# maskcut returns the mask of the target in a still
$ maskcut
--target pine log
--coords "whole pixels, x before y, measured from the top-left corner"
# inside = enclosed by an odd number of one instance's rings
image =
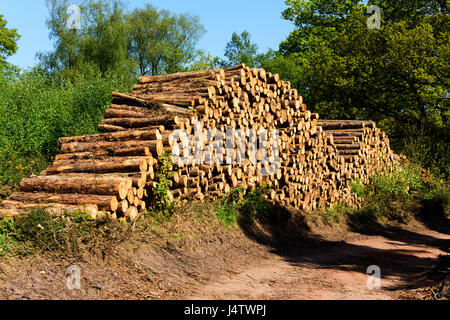
[[[35,192],[58,193],[94,194],[101,195],[115,195],[120,199],[125,199],[126,196],[129,189],[127,182],[97,181],[75,180],[65,180],[63,176],[61,180],[50,180],[39,177],[25,178],[19,183],[20,191],[25,192]],[[130,183],[131,185],[131,178]]]
[[[25,203],[43,203],[41,204],[50,203],[68,204],[81,205],[97,205],[100,210],[112,211],[116,211],[118,207],[118,202],[116,196],[89,195],[67,194],[38,193],[15,192],[11,194],[10,199],[13,200]]]

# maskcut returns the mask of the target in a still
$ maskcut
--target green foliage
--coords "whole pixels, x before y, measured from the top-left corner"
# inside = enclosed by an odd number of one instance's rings
[[[373,176],[369,184],[363,185],[357,181],[351,182],[352,191],[357,193],[363,200],[363,208],[355,213],[376,219],[385,218],[392,220],[397,220],[404,221],[408,214],[416,215],[420,209],[425,206],[430,209],[426,214],[432,215],[437,207],[445,216],[445,209],[450,203],[450,188],[444,180],[440,179],[429,172],[415,165],[405,165],[398,168],[395,172],[388,174],[381,174]]]
[[[158,158],[158,170],[155,176],[155,180],[156,184],[153,190],[153,210],[169,215],[173,213],[176,204],[171,194],[169,189],[173,175],[172,168],[173,167],[172,160],[170,152],[167,152]]]
[[[17,185],[23,177],[25,177],[42,170],[46,167],[48,163],[44,155],[38,154],[34,156],[28,156],[22,151],[11,147],[11,143],[0,148],[0,185],[12,184]]]
[[[234,189],[220,199],[219,203],[215,206],[216,215],[222,222],[225,227],[232,227],[238,220],[238,215],[241,215],[252,220],[255,220],[267,218],[274,209],[274,207],[267,199],[266,195],[270,187],[264,184],[263,184],[247,192],[241,187],[234,188]]]
[[[281,79],[291,82],[291,86],[294,88],[299,88],[303,77],[303,68],[301,67],[303,63],[299,57],[293,54],[291,55],[282,55],[281,53],[270,50],[266,54],[260,56],[261,62],[261,67],[267,71],[273,73],[278,73]]]
[[[12,235],[14,231],[14,227],[13,220],[4,218],[0,218],[0,257],[1,257],[5,256],[8,252],[8,251],[14,243],[14,239]]]
[[[50,17],[47,21],[50,32],[50,38],[54,40],[54,48],[52,52],[38,54],[40,61],[40,69],[50,77],[63,75],[64,79],[73,81],[83,74],[86,68],[97,70],[104,76],[111,74],[127,76],[131,79],[135,77],[136,64],[127,52],[129,26],[127,22],[124,5],[118,0],[85,0],[80,2],[81,16],[81,30],[70,30],[65,26],[68,19],[67,9],[72,3],[66,0],[47,0]]]
[[[221,60],[217,57],[213,57],[210,53],[206,54],[205,53],[205,52],[201,50],[197,51],[197,52],[195,60],[182,70],[184,72],[196,71],[201,70],[218,69],[222,67],[223,66]]]
[[[243,63],[250,67],[255,67],[258,61],[257,56],[258,46],[251,41],[251,36],[247,31],[243,31],[239,36],[235,31],[232,35],[231,41],[227,43],[225,50],[225,57],[229,60],[225,64],[229,67]]]
[[[139,66],[139,71],[141,75],[146,74],[154,75],[179,72],[186,65],[193,61],[196,54],[195,46],[200,38],[205,32],[204,28],[200,23],[198,17],[187,13],[179,14],[173,14],[166,10],[158,10],[149,4],[143,9],[136,9],[130,14],[127,17],[130,30],[128,49],[131,56],[135,58]]]
[[[373,177],[369,192],[370,192],[378,196],[386,202],[391,202],[397,200],[402,201],[406,201],[411,197],[421,191],[422,185],[421,177],[418,170],[415,168],[401,168],[392,174],[384,175],[377,175]]]
[[[233,189],[227,194],[223,196],[219,199],[219,203],[215,204],[215,211],[218,218],[226,228],[230,228],[236,224],[237,220],[237,214],[245,191],[242,187],[238,187]]]
[[[0,14],[0,71],[5,59],[16,52],[18,48],[17,46],[17,42],[21,36],[17,33],[17,29],[10,29],[6,27],[7,23],[3,15]]]
[[[96,221],[82,211],[76,211],[59,216],[54,216],[47,213],[44,208],[37,207],[29,211],[29,214],[12,219],[4,218],[0,219],[0,256],[11,254],[16,254],[25,255],[33,252],[39,250],[50,252],[58,256],[67,255],[73,255],[79,253],[83,237],[88,237],[93,228],[97,225]]]
[[[421,126],[419,130],[405,132],[404,138],[398,139],[391,139],[391,143],[395,149],[400,150],[407,155],[410,161],[429,169],[437,176],[450,177],[450,144],[448,144],[450,128],[450,122],[447,122],[446,127],[441,128],[433,127],[434,126],[428,127]]]
[[[355,219],[360,222],[364,223],[380,221],[390,221],[407,222],[409,218],[414,217],[429,219],[441,218],[448,215],[448,207],[450,203],[450,187],[448,183],[428,171],[423,169],[416,165],[411,164],[399,166],[394,172],[387,174],[378,174],[373,176],[368,184],[364,185],[360,181],[356,180],[350,183],[353,192],[363,199],[362,207],[358,209],[349,208],[344,203],[340,203],[319,212],[325,222],[331,224],[339,222],[343,218]]]
[[[332,225],[341,222],[342,218],[346,216],[347,214],[351,214],[352,213],[352,209],[348,208],[345,204],[345,202],[341,202],[333,205],[325,209],[320,211],[320,213],[323,219],[327,224]]]
[[[237,222],[237,217],[235,208],[233,206],[225,205],[227,206],[219,205],[217,204],[214,209],[218,218],[226,228],[230,228],[234,226]]]
[[[438,149],[426,151],[426,161],[421,164],[431,167],[433,158],[437,159],[437,164],[443,173],[448,173],[449,161],[448,152],[449,126],[449,110],[448,105],[450,48],[448,7],[437,1],[418,0],[405,2],[393,0],[369,1],[367,5],[364,1],[344,0],[286,0],[288,7],[283,13],[284,18],[294,22],[296,28],[280,46],[281,53],[287,57],[295,57],[297,65],[302,69],[300,79],[296,82],[300,93],[313,111],[320,113],[322,118],[343,119],[372,119],[398,141],[394,144],[398,152],[409,152],[403,147],[410,136],[417,140],[430,137],[440,141]],[[372,4],[380,5],[382,12],[381,30],[370,30],[366,25],[367,20],[366,7]]]
[[[135,80],[136,75],[149,74],[153,75],[178,72],[194,60],[196,52],[195,47],[199,39],[205,31],[198,18],[187,13],[179,14],[174,14],[166,10],[158,10],[149,4],[144,8],[129,12],[124,4],[119,0],[88,0],[80,1],[81,17],[81,30],[70,30],[65,27],[68,18],[66,8],[73,3],[66,0],[47,0],[50,14],[47,24],[50,30],[50,36],[55,42],[55,47],[53,51],[39,54],[40,62],[40,68],[52,78],[56,74],[64,74],[64,79],[76,79],[79,74],[83,74],[84,68],[93,68],[100,71],[103,76],[107,74],[121,75]]]
[[[353,193],[356,193],[358,197],[363,197],[365,194],[365,185],[358,179],[351,181],[349,184]]]
[[[249,191],[244,197],[244,199],[239,208],[240,213],[252,219],[256,219],[267,218],[273,209],[273,205],[267,200],[266,195],[270,188],[268,185],[263,184]]]
[[[38,172],[44,168],[46,161],[50,160],[59,150],[57,143],[58,137],[96,133],[98,124],[104,116],[104,112],[111,101],[111,91],[127,91],[131,88],[123,83],[123,79],[111,78],[102,78],[99,73],[86,74],[76,82],[68,82],[61,84],[48,82],[46,78],[35,72],[25,72],[16,79],[0,81],[0,130],[0,184],[10,183],[15,184],[23,177]]]

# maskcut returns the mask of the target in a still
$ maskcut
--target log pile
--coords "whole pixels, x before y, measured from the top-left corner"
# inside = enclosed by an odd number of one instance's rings
[[[135,219],[140,211],[145,209],[148,196],[146,184],[154,178],[154,166],[156,161],[153,155],[157,157],[163,153],[163,147],[161,135],[158,129],[145,130],[110,133],[64,138],[59,139],[61,154],[57,155],[53,163],[38,176],[34,176],[22,180],[19,185],[20,191],[12,193],[9,201],[2,202],[5,210],[0,209],[0,214],[7,214],[16,211],[17,214],[35,204],[40,204],[48,210],[57,213],[69,207],[69,211],[78,209],[85,210],[93,217],[109,214],[114,217],[123,216]]]
[[[110,107],[98,127],[100,134],[58,139],[61,152],[50,166],[38,176],[25,179],[20,183],[20,192],[12,193],[10,201],[4,202],[0,214],[18,212],[38,203],[57,213],[63,205],[72,210],[85,206],[93,216],[108,214],[114,217],[128,217],[133,219],[147,207],[156,183],[154,179],[159,157],[165,152],[173,152],[180,156],[174,160],[170,194],[181,202],[185,202],[219,196],[237,187],[247,190],[264,183],[272,186],[267,198],[275,202],[308,210],[323,208],[342,200],[351,206],[357,206],[361,200],[350,190],[349,181],[356,178],[366,181],[371,174],[391,168],[396,159],[389,147],[388,137],[370,121],[335,121],[319,120],[319,114],[308,111],[296,89],[291,88],[290,82],[280,80],[278,75],[267,72],[263,69],[250,68],[242,64],[226,70],[209,70],[161,76],[142,76],[130,95],[114,92]],[[279,136],[271,136],[274,131]]]
[[[345,167],[342,171],[346,176],[347,179],[353,180],[357,179],[364,183],[368,183],[370,176],[381,172],[392,171],[394,166],[399,161],[399,157],[391,151],[387,135],[376,126],[375,122],[371,121],[345,120],[321,120],[317,123],[323,128],[325,135],[331,138],[337,150],[338,155],[345,159]]]

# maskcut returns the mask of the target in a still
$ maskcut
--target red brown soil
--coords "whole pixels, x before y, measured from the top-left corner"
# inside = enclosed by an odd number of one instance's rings
[[[118,245],[103,257],[89,254],[74,262],[67,259],[60,260],[47,255],[35,254],[25,258],[0,259],[0,299],[282,299],[419,299],[430,298],[428,288],[443,279],[430,279],[427,275],[433,268],[439,256],[448,256],[450,244],[450,234],[448,227],[433,228],[418,222],[405,226],[377,226],[369,228],[351,224],[329,227],[308,226],[294,234],[292,229],[269,230],[265,227],[243,224],[239,230],[227,230],[211,219],[202,220],[179,217],[170,226],[177,234],[149,236],[147,232],[136,232],[133,238]],[[81,267],[81,290],[69,290],[66,285],[66,267],[72,263]],[[369,265],[378,265],[381,269],[381,289],[367,289],[366,283],[369,276],[366,272]]]

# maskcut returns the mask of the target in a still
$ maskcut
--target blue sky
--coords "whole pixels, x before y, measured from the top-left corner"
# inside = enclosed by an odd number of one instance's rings
[[[270,48],[277,49],[279,44],[294,28],[292,23],[281,18],[281,11],[286,8],[284,0],[230,0],[226,1],[208,0],[155,0],[149,1],[137,0],[124,1],[129,9],[142,8],[148,2],[160,9],[166,9],[176,13],[189,12],[200,17],[200,22],[204,25],[207,32],[199,42],[198,47],[213,55],[222,57],[226,44],[231,38],[232,33],[246,30],[251,34],[253,42],[257,43],[261,52]],[[48,36],[49,32],[45,23],[48,16],[48,11],[44,0],[22,0],[18,2],[10,0],[0,0],[0,12],[7,20],[9,28],[16,28],[21,36],[18,53],[8,59],[9,62],[23,68],[31,67],[36,64],[35,53],[52,50],[52,42]]]

